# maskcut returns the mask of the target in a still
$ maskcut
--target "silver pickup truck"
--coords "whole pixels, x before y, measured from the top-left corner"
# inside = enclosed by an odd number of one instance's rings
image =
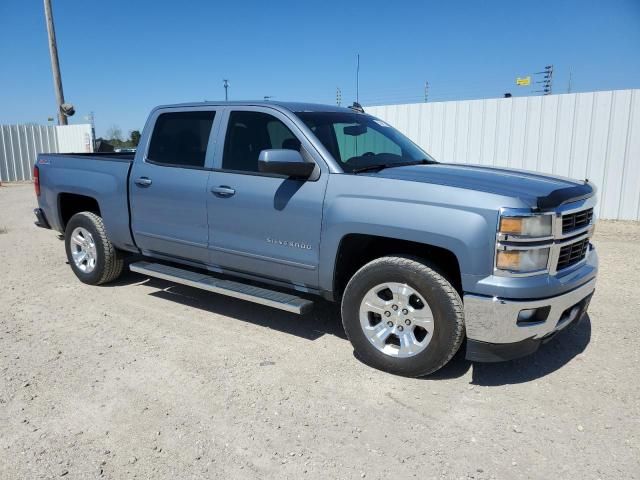
[[[598,259],[590,240],[594,226],[595,189],[589,182],[498,168],[440,163],[385,122],[366,114],[357,104],[351,108],[279,102],[181,103],[152,110],[135,154],[40,154],[34,167],[37,225],[63,233],[69,264],[81,282],[94,285],[112,281],[122,273],[128,255],[137,254],[130,270],[299,314],[307,312],[316,296],[340,303],[343,326],[360,359],[377,368],[403,375],[422,376],[440,369],[466,343],[466,358],[478,361],[498,361],[526,355],[563,328],[583,318],[595,287]]]

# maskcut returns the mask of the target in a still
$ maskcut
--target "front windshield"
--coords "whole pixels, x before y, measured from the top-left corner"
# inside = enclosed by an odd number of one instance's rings
[[[435,162],[430,156],[397,130],[381,120],[368,115],[355,112],[296,112],[297,116],[303,121],[346,172],[350,173],[368,167],[382,166],[386,167],[413,162]]]

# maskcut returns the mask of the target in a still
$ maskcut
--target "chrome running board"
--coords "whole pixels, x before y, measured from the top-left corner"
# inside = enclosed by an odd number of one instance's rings
[[[297,296],[234,281],[221,279],[205,274],[152,262],[141,261],[130,264],[131,271],[212,292],[298,314],[304,314],[312,308],[314,302]]]

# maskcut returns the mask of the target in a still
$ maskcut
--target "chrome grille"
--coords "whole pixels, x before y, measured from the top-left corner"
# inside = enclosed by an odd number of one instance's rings
[[[556,270],[560,270],[571,266],[579,262],[585,258],[589,247],[589,238],[586,238],[560,248]]]
[[[593,216],[593,208],[569,214],[563,215],[562,218],[562,230],[563,234],[586,227],[592,222]]]

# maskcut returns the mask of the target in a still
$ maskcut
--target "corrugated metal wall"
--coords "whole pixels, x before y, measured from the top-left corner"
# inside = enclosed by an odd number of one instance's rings
[[[31,178],[33,164],[38,153],[45,152],[57,152],[56,126],[12,125],[2,125],[0,129],[0,181],[6,182],[11,181],[27,180]]]
[[[32,176],[32,169],[38,153],[93,152],[91,137],[91,125],[86,124],[59,126],[24,125],[0,125],[0,182],[31,180]]]
[[[593,181],[599,188],[599,218],[640,220],[640,89],[529,97],[365,107],[367,112],[386,121],[400,130],[440,161],[501,166],[531,170]]]

